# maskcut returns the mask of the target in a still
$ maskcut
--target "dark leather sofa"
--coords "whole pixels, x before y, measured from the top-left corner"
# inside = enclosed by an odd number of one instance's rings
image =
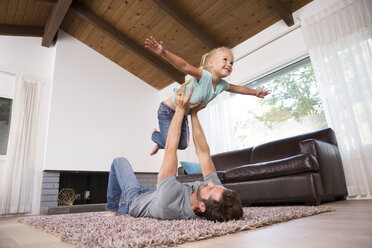
[[[212,160],[216,168],[218,176],[225,187],[237,191],[241,198],[243,205],[249,205],[259,203],[304,203],[308,205],[318,205],[323,201],[327,201],[342,200],[346,199],[347,191],[343,169],[335,135],[332,129],[328,128],[326,129],[278,140],[244,149],[216,154],[212,156]],[[182,182],[189,182],[197,180],[202,180],[202,174],[195,174],[187,175],[181,166],[179,167],[177,179]]]

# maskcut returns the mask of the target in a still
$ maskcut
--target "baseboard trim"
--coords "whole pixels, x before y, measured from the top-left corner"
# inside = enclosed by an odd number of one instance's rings
[[[96,212],[99,211],[105,211],[106,202],[101,204],[86,204],[82,205],[62,206],[40,207],[40,214],[43,215],[68,214],[71,213]]]

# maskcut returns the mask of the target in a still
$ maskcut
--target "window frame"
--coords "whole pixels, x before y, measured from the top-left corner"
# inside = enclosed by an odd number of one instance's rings
[[[275,66],[264,71],[265,72],[260,73],[253,77],[248,79],[246,79],[238,85],[241,85],[251,87],[257,81],[271,74],[273,74],[279,71],[296,63],[300,61],[309,58],[310,60],[310,55],[307,53],[304,54],[295,58],[292,58],[284,62],[277,66]]]

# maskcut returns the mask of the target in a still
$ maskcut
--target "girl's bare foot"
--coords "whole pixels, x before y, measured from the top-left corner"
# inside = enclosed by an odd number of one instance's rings
[[[152,150],[150,154],[151,156],[157,153],[159,149],[158,144],[156,144],[154,148]],[[152,131],[153,134],[155,132],[158,131],[155,127]]]
[[[107,211],[107,214],[105,215],[110,216],[117,216],[117,212]]]
[[[158,144],[156,144],[152,150],[150,154],[151,156],[157,153],[159,149]]]

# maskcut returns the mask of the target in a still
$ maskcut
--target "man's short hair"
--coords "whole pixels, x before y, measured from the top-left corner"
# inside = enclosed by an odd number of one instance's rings
[[[219,202],[215,200],[210,197],[210,198],[206,200],[202,199],[205,205],[205,212],[199,214],[209,220],[222,222],[232,220],[236,220],[240,219],[243,215],[243,210],[240,198],[238,194],[234,191],[229,189],[225,189]]]

